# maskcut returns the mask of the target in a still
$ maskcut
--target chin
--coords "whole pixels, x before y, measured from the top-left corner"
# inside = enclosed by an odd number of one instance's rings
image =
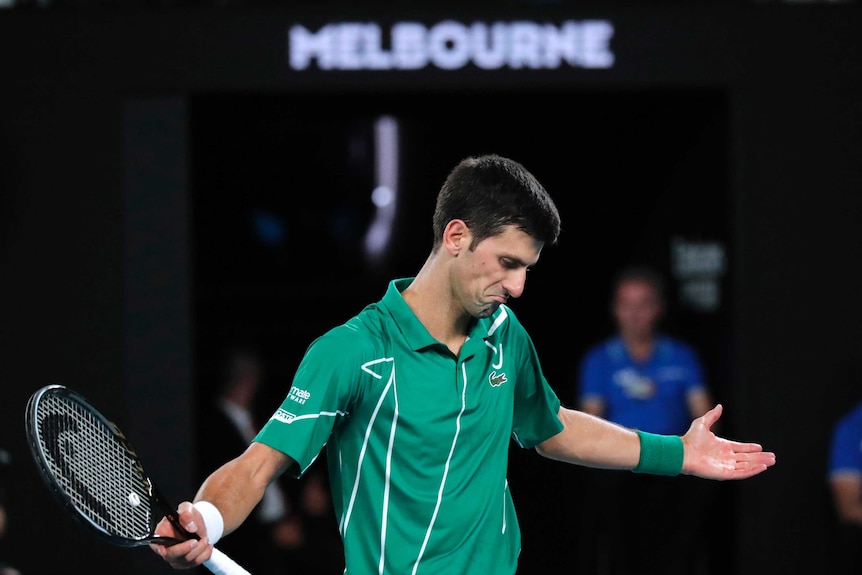
[[[494,314],[499,307],[499,304],[493,304],[480,309],[474,314],[474,317],[479,318],[484,318],[489,317]]]

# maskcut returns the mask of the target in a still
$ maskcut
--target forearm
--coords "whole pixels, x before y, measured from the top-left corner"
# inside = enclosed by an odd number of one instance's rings
[[[217,508],[223,519],[225,535],[233,531],[243,523],[262,498],[267,487],[291,462],[285,456],[265,446],[253,444],[243,455],[225,464],[210,475],[203,483],[194,498],[194,502],[207,501],[211,503]]]
[[[830,482],[836,511],[839,518],[842,522],[862,525],[862,479],[857,475],[840,475],[832,478]]]
[[[224,535],[233,531],[242,524],[263,496],[263,490],[249,477],[232,472],[232,468],[237,467],[232,460],[217,470],[206,479],[195,496],[194,502],[207,501],[213,504],[218,510],[222,517],[224,524]]]
[[[638,464],[640,455],[640,440],[635,431],[580,411],[560,408],[559,417],[564,426],[563,431],[537,446],[537,452],[548,458],[589,467],[611,469],[633,469]]]
[[[591,467],[632,470],[636,472],[663,475],[685,474],[717,480],[742,479],[759,474],[775,463],[775,453],[764,451],[759,443],[730,441],[712,434],[711,428],[718,420],[723,410],[720,404],[694,420],[684,436],[662,435],[637,432],[581,412],[560,408],[559,417],[564,426],[564,430],[537,446],[537,451],[548,458]]]

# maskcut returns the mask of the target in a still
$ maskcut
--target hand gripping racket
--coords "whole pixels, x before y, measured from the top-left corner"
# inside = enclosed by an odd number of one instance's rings
[[[188,532],[180,526],[176,510],[158,492],[145,471],[135,451],[120,429],[79,394],[58,383],[38,389],[28,400],[25,417],[26,433],[33,457],[44,481],[66,510],[84,527],[111,544],[126,547],[135,547],[156,543],[169,545],[199,536]],[[216,575],[251,575],[223,552],[213,548],[212,557],[203,564]],[[184,535],[183,539],[155,536],[155,528],[162,515],[168,518],[174,527]]]

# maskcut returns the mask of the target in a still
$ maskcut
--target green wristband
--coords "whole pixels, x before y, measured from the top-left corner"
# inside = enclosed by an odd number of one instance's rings
[[[636,430],[636,432],[640,438],[640,455],[638,464],[632,471],[636,473],[671,476],[679,475],[682,469],[684,454],[684,447],[681,437],[673,435],[659,435]]]

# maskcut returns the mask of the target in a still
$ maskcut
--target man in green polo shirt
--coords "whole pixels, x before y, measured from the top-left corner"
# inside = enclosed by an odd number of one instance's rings
[[[757,444],[727,441],[709,431],[721,414],[720,404],[695,421],[683,437],[641,433],[562,406],[544,376],[531,339],[506,302],[523,294],[528,270],[537,263],[543,246],[555,244],[561,227],[557,208],[541,184],[520,163],[495,155],[466,158],[455,167],[440,190],[433,219],[434,242],[429,257],[416,276],[392,281],[382,299],[315,340],[308,348],[282,404],[243,454],[214,472],[199,489],[194,503],[184,502],[178,507],[181,523],[202,537],[169,547],[151,546],[172,566],[185,569],[208,560],[218,539],[239,527],[273,479],[286,472],[299,477],[326,448],[334,504],[344,545],[347,575],[454,575],[470,573],[509,575],[516,572],[521,536],[506,478],[510,440],[552,459],[581,465],[667,475],[683,473],[716,479],[740,479],[756,475],[775,463],[775,457]],[[164,520],[156,532],[170,536],[175,530]]]

